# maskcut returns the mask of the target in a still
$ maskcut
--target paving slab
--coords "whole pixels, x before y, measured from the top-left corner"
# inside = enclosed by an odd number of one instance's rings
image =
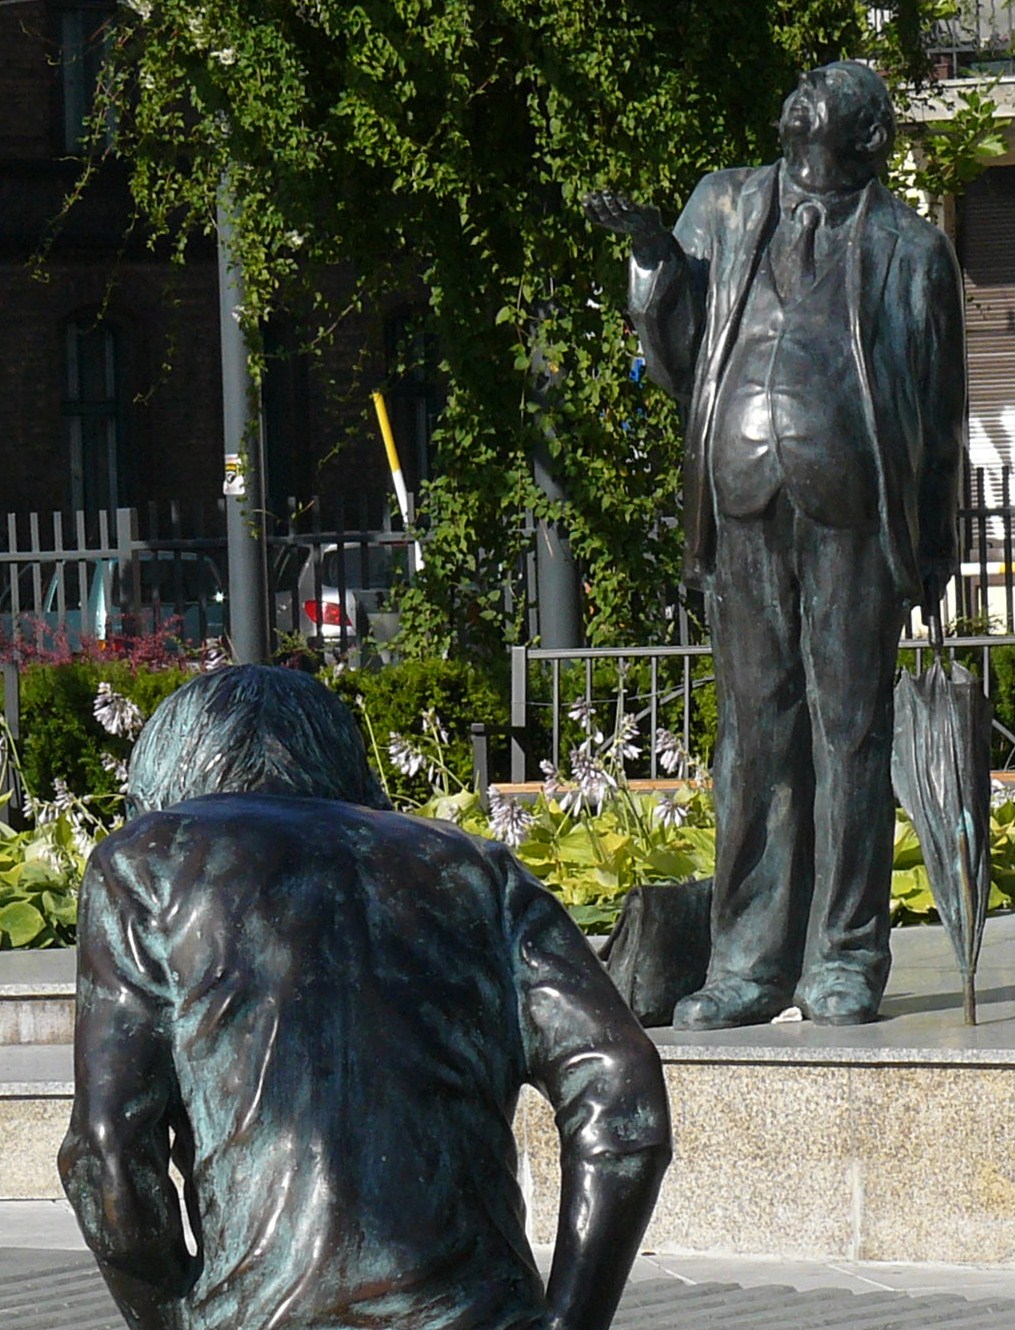
[[[1015,1321],[1015,1298],[972,1301],[956,1295],[938,1294],[912,1296],[901,1292],[858,1293],[833,1287],[800,1291],[783,1282],[749,1286],[728,1282],[685,1282],[670,1277],[629,1282],[614,1322],[615,1330],[697,1330],[733,1326],[740,1330],[896,1330],[1010,1330]],[[0,1322],[6,1330],[122,1330],[123,1324],[87,1254],[18,1251],[0,1250]]]

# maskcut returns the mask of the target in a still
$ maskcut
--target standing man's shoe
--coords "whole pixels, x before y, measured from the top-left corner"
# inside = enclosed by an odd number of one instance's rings
[[[812,996],[799,998],[799,1005],[804,1016],[816,1024],[845,1026],[872,1023],[877,1017],[879,1003],[873,999],[864,983],[851,983],[840,978],[829,983],[827,987],[816,990]]]
[[[672,1025],[675,1029],[690,1030],[712,1030],[764,1023],[769,1021],[789,1005],[787,995],[775,987],[729,976],[707,984],[701,990],[680,1000],[674,1009]]]

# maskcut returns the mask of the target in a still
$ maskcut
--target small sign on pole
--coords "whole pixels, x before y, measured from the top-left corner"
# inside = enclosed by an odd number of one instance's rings
[[[246,493],[242,455],[235,453],[226,453],[224,459],[224,469],[223,494],[227,496],[244,497]]]

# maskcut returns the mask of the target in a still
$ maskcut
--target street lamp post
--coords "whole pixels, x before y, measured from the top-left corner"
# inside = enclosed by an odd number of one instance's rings
[[[249,375],[246,340],[239,319],[244,293],[243,274],[232,254],[231,200],[226,190],[217,210],[220,343],[221,347],[225,494],[227,529],[229,616],[231,647],[237,664],[264,663],[269,659],[268,595],[263,486],[263,430],[259,394]]]

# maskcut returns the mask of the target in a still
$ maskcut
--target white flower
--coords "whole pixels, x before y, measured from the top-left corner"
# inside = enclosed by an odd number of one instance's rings
[[[198,49],[202,49],[209,42],[206,25],[206,18],[201,10],[197,10],[186,16],[186,24],[195,45]]]
[[[43,827],[58,821],[63,811],[55,802],[35,798],[27,795],[25,802],[25,814],[34,820],[36,827]]]
[[[449,733],[441,721],[434,708],[428,708],[421,713],[421,717],[424,731],[429,730],[444,744],[449,743]]]
[[[602,744],[604,736],[602,732],[595,724],[595,708],[590,699],[577,699],[569,708],[567,713],[570,719],[577,721],[581,724],[583,731],[597,744]]]
[[[152,10],[153,6],[150,0],[124,0],[124,3],[138,15],[142,20],[146,21],[151,18]]]
[[[222,668],[230,664],[231,660],[229,653],[221,639],[210,638],[205,644],[201,661],[201,669],[206,672]]]
[[[609,748],[609,756],[619,762],[639,757],[641,751],[640,746],[632,742],[638,736],[638,727],[636,718],[630,714],[626,714],[621,717]]]
[[[551,761],[544,759],[539,763],[540,769],[544,777],[542,789],[544,795],[547,800],[554,798],[561,790],[561,775]]]
[[[656,806],[653,810],[654,819],[664,828],[668,830],[681,826],[687,819],[687,809],[672,796],[660,794]]]
[[[50,873],[54,875],[62,874],[64,867],[59,854],[56,848],[49,839],[36,838],[25,850],[25,860],[42,866]]]
[[[118,793],[126,793],[128,786],[128,771],[126,762],[119,759],[109,752],[103,751],[100,755],[100,762],[104,770],[115,778],[117,782]]]
[[[290,230],[285,237],[286,242],[292,249],[299,249],[304,245],[306,238],[303,234],[296,230]]]
[[[95,847],[95,841],[85,827],[75,821],[72,832],[72,844],[76,853],[82,858],[87,859]]]
[[[209,55],[224,66],[230,66],[235,64],[237,58],[235,48],[227,47],[217,50],[212,50]]]
[[[428,760],[410,743],[399,734],[391,732],[389,737],[388,752],[393,766],[402,774],[412,777],[418,774]]]
[[[996,779],[991,779],[991,793],[990,802],[992,807],[999,808],[1012,801],[1013,793],[1013,788],[1006,782]]]
[[[50,805],[59,813],[69,812],[75,805],[76,797],[70,789],[64,779],[58,776],[54,778],[54,795]]]
[[[96,697],[93,707],[93,713],[96,719],[108,733],[133,739],[137,737],[144,723],[144,717],[135,703],[114,691],[106,680],[99,683]]]
[[[656,730],[655,743],[655,751],[664,772],[669,775],[679,774],[682,778],[686,776],[690,758],[680,739],[669,730],[660,728]]]
[[[487,792],[490,805],[490,828],[496,838],[504,842],[512,849],[517,849],[525,839],[529,828],[535,821],[533,814],[514,799],[502,795],[496,787],[491,784]]]
[[[563,811],[578,813],[585,806],[599,814],[606,800],[617,788],[617,781],[584,744],[570,753],[572,787],[566,792],[559,803]]]

